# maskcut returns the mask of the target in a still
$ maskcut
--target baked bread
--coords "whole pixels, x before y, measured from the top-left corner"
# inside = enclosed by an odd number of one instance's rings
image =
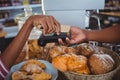
[[[20,70],[23,71],[24,71],[30,74],[37,73],[41,73],[43,68],[44,70],[46,68],[45,64],[42,63],[36,60],[32,59],[28,61],[23,65],[22,65]]]
[[[106,54],[93,54],[89,59],[89,63],[88,61],[90,68],[91,72],[94,74],[102,74],[106,73],[110,71],[114,68],[115,63],[113,59],[110,55]]]
[[[36,39],[34,40],[28,40],[28,48],[29,58],[31,59],[36,58],[40,59],[42,56],[42,49],[38,44]]]
[[[74,54],[65,54],[63,55],[58,56],[54,58],[53,57],[52,63],[57,69],[63,72],[68,71],[75,72],[81,74],[89,74],[90,73],[87,65],[87,58],[81,55],[78,56]]]
[[[61,46],[56,46],[52,48],[49,50],[50,57],[51,56],[53,58],[60,55],[65,54],[65,53],[64,49],[67,47]]]
[[[19,71],[17,71],[13,73],[12,76],[12,80],[49,80],[53,77],[51,75],[45,72],[42,72],[39,74],[34,73],[33,75],[28,75],[27,72]]]
[[[62,72],[68,71],[67,70],[67,62],[69,58],[69,55],[67,54],[63,55],[61,55],[53,58],[52,61],[52,65]]]
[[[51,56],[53,58],[60,55],[67,54],[76,54],[76,50],[72,47],[62,46],[56,46],[52,48],[49,50],[50,57]]]
[[[52,77],[50,74],[43,72],[40,74],[33,74],[33,79],[31,80],[50,80]]]
[[[76,54],[77,52],[75,48],[73,47],[68,47],[65,49],[65,53],[72,54]]]
[[[77,53],[85,56],[88,57],[94,53],[95,53],[95,49],[94,46],[90,45],[92,44],[82,43],[83,44],[79,45],[76,47]]]
[[[12,80],[25,80],[23,79],[27,78],[27,72],[19,71],[15,71],[17,72],[13,72],[12,76]]]
[[[26,61],[26,63],[22,65],[22,66],[19,70],[12,73],[12,80],[49,80],[53,77],[52,76],[44,71],[46,67],[44,63],[40,62],[41,61],[31,59],[31,60]]]
[[[87,62],[87,58],[86,57],[81,55],[77,56],[75,55],[71,55],[73,56],[69,56],[71,57],[69,58],[67,63],[68,71],[77,72],[75,73],[82,74],[90,74],[89,67],[88,69]]]

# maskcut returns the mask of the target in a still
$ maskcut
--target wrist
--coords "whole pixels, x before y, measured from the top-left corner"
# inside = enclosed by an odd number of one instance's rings
[[[35,27],[33,25],[33,21],[32,20],[28,18],[24,24],[25,24],[31,27]]]
[[[96,39],[98,35],[96,30],[94,30],[90,31],[92,30],[87,30],[85,31],[86,35],[86,40],[89,41],[96,41]]]
[[[83,38],[83,42],[88,42],[89,40],[89,35],[88,30],[82,29],[82,34],[84,35]]]

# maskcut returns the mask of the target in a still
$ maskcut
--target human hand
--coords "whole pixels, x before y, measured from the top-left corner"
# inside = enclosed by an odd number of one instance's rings
[[[32,15],[34,16],[30,16],[27,21],[30,20],[33,26],[41,28],[42,25],[43,31],[43,35],[47,34],[48,33],[56,32],[58,35],[60,32],[60,24],[53,16],[43,15]]]
[[[63,42],[62,39],[58,39],[59,43],[63,45],[67,44],[66,45],[72,44],[76,44],[81,43],[86,41],[87,37],[85,32],[86,31],[77,27],[71,27],[70,30],[71,35],[71,39],[67,38],[66,37],[66,42]]]

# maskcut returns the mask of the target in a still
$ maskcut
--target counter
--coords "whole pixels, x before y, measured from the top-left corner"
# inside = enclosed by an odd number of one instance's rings
[[[102,15],[107,16],[120,17],[120,11],[118,12],[101,12],[98,14]]]

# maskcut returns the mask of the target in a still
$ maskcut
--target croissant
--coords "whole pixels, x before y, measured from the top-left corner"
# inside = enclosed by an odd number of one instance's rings
[[[30,74],[37,73],[41,73],[43,68],[44,70],[46,68],[45,64],[42,63],[36,60],[32,59],[28,61],[23,65],[22,66],[20,69],[21,71],[25,71],[29,73]]]
[[[67,62],[69,58],[70,57],[68,57],[65,55],[60,55],[62,56],[58,56],[52,59],[52,65],[58,69],[59,70],[63,72],[67,71]]]
[[[81,55],[77,56],[76,55],[72,55],[69,59],[67,63],[68,71],[77,72],[75,73],[84,74],[90,74],[90,73],[89,69],[87,65],[87,58],[86,57]]]
[[[53,66],[54,66],[59,70],[63,72],[68,71],[77,72],[75,73],[84,74],[89,74],[90,72],[87,65],[87,58],[83,56],[82,55],[78,56],[74,54],[65,54],[63,55],[58,56],[54,58],[53,58],[52,62]]]

